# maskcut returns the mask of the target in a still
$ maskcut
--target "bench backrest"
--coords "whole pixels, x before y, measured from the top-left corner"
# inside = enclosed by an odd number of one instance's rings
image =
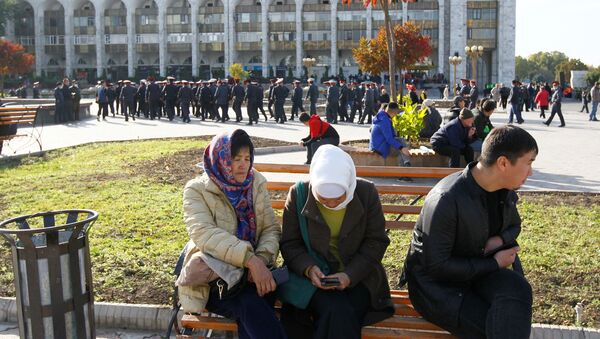
[[[0,107],[0,125],[25,124],[34,124],[35,120],[37,114],[38,108],[29,107],[21,106],[10,106],[6,107]]]
[[[456,168],[412,167],[370,166],[357,166],[356,169],[358,177],[405,177],[428,178],[441,178],[461,170],[462,169]],[[393,185],[376,184],[379,194],[402,195],[411,195],[419,198],[428,194],[433,186]],[[254,168],[262,172],[308,174],[310,167],[307,165],[255,163]],[[410,215],[418,215],[421,210],[421,206],[386,204],[382,204],[384,214]],[[390,220],[386,221],[386,229],[412,229],[414,226],[414,221],[401,221],[397,217],[396,220]],[[295,182],[289,181],[283,182],[277,181],[268,181],[267,188],[274,191],[287,191]],[[272,207],[275,209],[283,209],[285,204],[285,200],[272,200]]]

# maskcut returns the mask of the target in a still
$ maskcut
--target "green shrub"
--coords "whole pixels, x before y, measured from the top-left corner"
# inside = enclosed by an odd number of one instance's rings
[[[401,112],[393,118],[392,123],[399,136],[403,138],[413,145],[417,144],[419,140],[419,132],[424,128],[424,121],[423,119],[426,114],[427,110],[424,106],[421,109],[418,103],[413,104],[408,94],[400,100],[399,105]]]

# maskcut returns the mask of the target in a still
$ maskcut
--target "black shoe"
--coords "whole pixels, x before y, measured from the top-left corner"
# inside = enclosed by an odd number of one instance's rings
[[[400,177],[396,180],[400,181],[411,182],[413,182],[413,179],[409,177]]]
[[[247,125],[253,125],[252,121],[251,121],[247,123],[245,124]]]
[[[565,127],[565,124],[562,124],[557,127]]]

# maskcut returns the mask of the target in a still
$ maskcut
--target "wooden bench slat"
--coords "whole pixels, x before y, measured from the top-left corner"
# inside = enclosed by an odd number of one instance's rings
[[[425,195],[431,190],[431,186],[420,186],[398,185],[377,185],[377,189],[379,194],[385,194],[408,195]],[[296,183],[294,182],[290,182],[269,181],[267,184],[267,190],[286,191]]]
[[[408,230],[412,230],[414,228],[415,222],[413,221],[391,221],[387,220],[385,228],[388,229]]]
[[[394,316],[373,325],[373,327],[390,328],[406,328],[423,330],[438,331],[445,331],[436,325],[425,320],[419,317]]]
[[[396,205],[383,204],[382,207],[384,213],[395,214],[419,214],[421,210],[421,206]],[[272,200],[271,203],[273,209],[283,209],[285,206],[285,200]]]
[[[443,178],[448,175],[456,172],[462,170],[458,168],[430,167],[405,167],[383,166],[356,166],[357,176],[364,177],[400,177],[404,176],[408,177],[425,178]],[[253,167],[259,171],[278,173],[309,173],[309,165],[288,164],[254,163]]]
[[[26,106],[8,106],[4,107],[0,107],[0,114],[3,114],[7,112],[15,112],[32,111],[36,111],[37,109],[37,105],[36,107]]]
[[[18,124],[33,123],[35,119],[18,119],[20,120],[4,121],[0,121],[0,125],[9,125]]]
[[[228,331],[237,331],[237,324],[232,320],[226,318],[207,316],[194,315],[188,314],[184,314],[181,320],[182,326],[186,328],[201,329],[210,329]]]
[[[28,114],[32,114],[34,115],[36,114],[36,110],[24,110],[26,111],[12,112],[14,111],[8,112],[0,112],[0,117],[5,117],[20,116]]]
[[[366,327],[362,329],[361,339],[387,339],[391,338],[398,339],[409,339],[413,338],[426,339],[442,339],[454,338],[452,335],[446,332],[419,331],[407,329],[393,329],[385,328],[385,329],[373,327]]]
[[[35,119],[36,115],[37,114],[26,114],[28,115],[23,115],[11,117],[4,117],[0,116],[0,121],[18,121],[24,119]]]

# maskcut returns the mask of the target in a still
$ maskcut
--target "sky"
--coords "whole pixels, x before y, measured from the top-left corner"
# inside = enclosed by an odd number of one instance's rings
[[[577,58],[589,65],[600,66],[600,12],[600,0],[516,0],[516,55],[525,57],[540,51],[548,52],[557,50],[564,53],[571,58]]]

